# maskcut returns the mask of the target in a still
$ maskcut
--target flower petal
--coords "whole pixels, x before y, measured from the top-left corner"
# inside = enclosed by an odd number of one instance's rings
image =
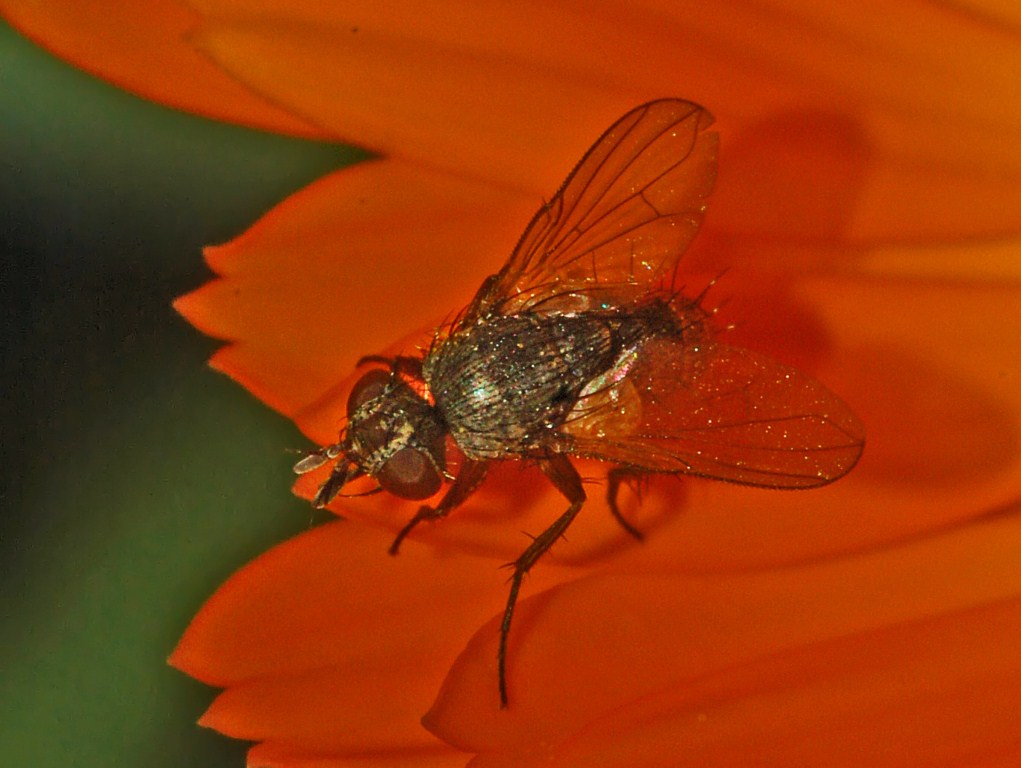
[[[701,751],[722,756],[721,765],[759,763],[772,744],[781,749],[776,765],[832,763],[850,742],[897,743],[896,758],[933,754],[954,757],[985,748],[1017,747],[1021,729],[1015,717],[1021,673],[1016,650],[1021,634],[1021,572],[1015,567],[1021,546],[1021,515],[1014,513],[908,545],[792,569],[713,577],[628,573],[594,576],[561,586],[521,604],[511,641],[509,669],[510,709],[480,708],[497,636],[495,621],[481,629],[455,664],[436,703],[423,722],[446,742],[487,755],[475,765],[537,765],[563,751],[565,765],[619,765],[614,759],[587,763],[577,755],[594,755],[623,737],[649,735],[659,765],[676,765],[679,754],[696,766],[707,762]],[[949,729],[925,729],[929,717]],[[882,764],[866,759],[843,764]],[[471,711],[471,728],[461,721]]]
[[[442,747],[417,724],[434,695],[451,660],[478,625],[501,609],[506,597],[505,575],[492,562],[409,544],[396,559],[386,554],[391,537],[370,528],[337,522],[313,530],[271,550],[234,575],[201,609],[170,659],[174,666],[212,685],[226,687],[201,722],[234,737],[269,742],[310,755],[354,755],[374,751],[389,755],[409,750],[433,754]],[[550,567],[537,577],[537,585],[557,583],[571,572]],[[496,700],[495,678],[488,696]]]
[[[0,14],[26,35],[58,56],[95,75],[148,99],[213,118],[302,137],[323,137],[322,132],[291,112],[265,99],[219,68],[190,44],[189,40],[200,20],[190,3],[179,0],[151,0],[142,4],[126,0],[106,0],[100,3],[70,3],[57,0],[0,0]]]
[[[419,684],[420,675],[400,662],[421,663],[422,659],[383,658],[384,648],[378,660],[382,666],[368,665],[353,657],[346,665],[299,674],[273,675],[230,687],[217,698],[200,720],[200,724],[236,738],[266,742],[273,751],[296,750],[307,755],[356,756],[360,753],[375,752],[390,760],[400,754],[422,754],[427,757],[448,756],[451,751],[422,729],[419,723],[421,709],[410,707],[411,703],[422,704],[435,689],[427,690]]]

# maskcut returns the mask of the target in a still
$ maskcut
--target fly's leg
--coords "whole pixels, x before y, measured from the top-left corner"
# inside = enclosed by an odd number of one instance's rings
[[[376,363],[388,366],[396,373],[406,375],[418,379],[422,379],[422,360],[419,358],[401,355],[391,358],[380,355],[368,355],[362,357],[357,361],[356,368],[371,363]]]
[[[543,472],[570,503],[568,509],[551,525],[534,539],[531,545],[509,566],[513,568],[508,599],[500,629],[498,656],[498,681],[501,708],[506,708],[508,704],[506,673],[507,642],[515,606],[523,577],[566,531],[584,504],[586,497],[578,472],[564,454],[550,454],[546,459],[540,460],[539,465]]]
[[[340,471],[334,470],[328,477],[326,481],[320,486],[312,501],[312,507],[315,509],[323,509],[337,496],[347,481],[346,471]]]
[[[394,358],[390,358],[380,355],[364,355],[356,363],[356,368],[359,368],[364,365],[372,363],[381,364],[389,366],[392,366],[394,362]]]
[[[406,537],[420,522],[444,517],[470,497],[482,482],[488,470],[488,462],[465,459],[454,481],[436,507],[422,506],[411,520],[400,531],[389,549],[389,554],[396,555],[402,542]]]
[[[312,506],[316,509],[325,508],[341,491],[347,483],[363,474],[361,470],[345,462],[339,462],[333,469],[325,482],[321,485],[313,499]],[[330,455],[338,446],[329,446],[322,455],[328,459],[335,457]]]
[[[637,540],[641,541],[644,537],[641,531],[634,527],[630,522],[625,519],[619,510],[617,502],[617,496],[621,483],[643,478],[643,474],[625,467],[614,467],[607,473],[607,503],[612,514],[624,530]]]

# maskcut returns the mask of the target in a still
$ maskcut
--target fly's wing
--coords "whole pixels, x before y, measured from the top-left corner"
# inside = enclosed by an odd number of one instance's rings
[[[536,213],[505,266],[484,284],[464,319],[468,323],[489,313],[513,314],[562,297],[641,296],[672,270],[700,226],[716,174],[717,134],[704,131],[714,120],[706,110],[693,103],[676,99],[650,102],[631,111],[610,127],[586,154],[550,202]]]
[[[827,484],[846,474],[858,460],[864,445],[864,427],[847,405],[815,379],[766,357],[744,349],[717,344],[689,345],[663,339],[648,342],[637,356],[634,365],[621,380],[595,389],[579,400],[562,430],[569,452],[650,471],[683,473],[756,486],[791,489],[808,488]]]

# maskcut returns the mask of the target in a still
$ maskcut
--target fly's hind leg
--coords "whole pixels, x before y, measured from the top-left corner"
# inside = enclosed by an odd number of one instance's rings
[[[539,465],[543,472],[570,503],[568,509],[551,525],[534,539],[531,545],[509,566],[513,568],[508,598],[500,630],[498,657],[498,681],[501,708],[506,708],[508,703],[506,672],[507,642],[515,606],[523,577],[566,531],[584,504],[586,498],[579,473],[563,454],[550,454],[547,458],[540,460]]]
[[[617,496],[621,483],[640,480],[644,477],[643,473],[624,467],[614,467],[607,474],[607,503],[612,514],[624,530],[637,540],[641,541],[645,537],[642,533],[623,517],[618,507]]]
[[[389,554],[394,555],[398,553],[401,544],[406,537],[420,522],[444,517],[461,504],[472,495],[484,479],[488,469],[488,462],[465,459],[454,481],[436,507],[423,506],[419,508],[417,512],[397,535],[389,550]]]

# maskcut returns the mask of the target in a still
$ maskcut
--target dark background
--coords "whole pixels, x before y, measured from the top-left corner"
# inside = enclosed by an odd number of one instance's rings
[[[0,750],[4,764],[49,768],[108,766],[242,766],[245,746],[193,725],[214,692],[166,666],[165,659],[198,606],[233,570],[263,550],[310,525],[309,507],[290,496],[292,450],[307,446],[295,428],[204,363],[217,344],[188,326],[169,306],[172,299],[209,279],[199,248],[230,239],[287,194],[355,156],[343,148],[296,141],[206,121],[150,104],[87,76],[46,54],[0,22],[0,352],[2,356],[0,519]]]

